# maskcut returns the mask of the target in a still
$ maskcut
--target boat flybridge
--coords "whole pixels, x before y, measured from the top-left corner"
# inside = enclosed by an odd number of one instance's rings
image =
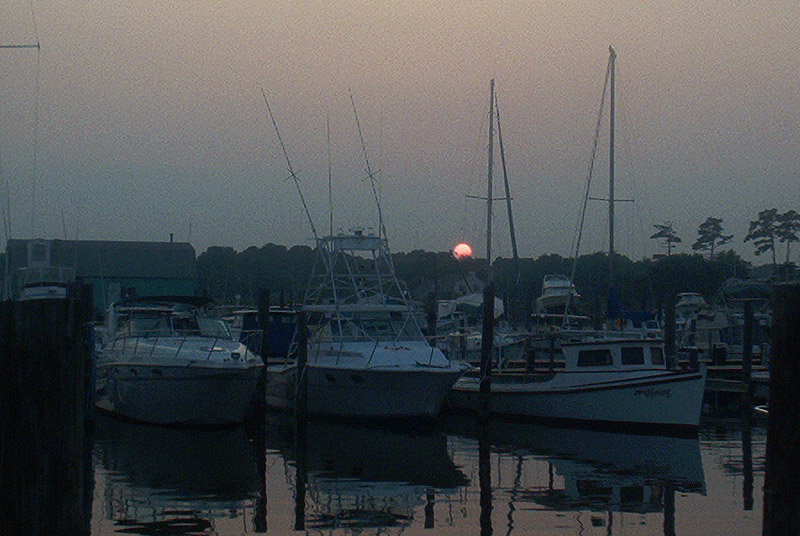
[[[467,365],[449,361],[439,349],[430,345],[424,336],[405,289],[397,279],[385,238],[357,229],[351,232],[317,238],[317,255],[302,308],[308,315],[308,350],[307,355],[308,409],[311,414],[356,418],[386,418],[429,417],[438,414],[450,387],[466,371]],[[295,404],[296,361],[291,360],[284,364],[268,365],[267,405],[290,410]]]

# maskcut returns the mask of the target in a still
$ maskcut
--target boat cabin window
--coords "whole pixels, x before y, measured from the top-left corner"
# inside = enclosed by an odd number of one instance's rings
[[[644,365],[644,350],[641,346],[633,347],[624,347],[624,345],[621,349],[621,359],[622,365]]]
[[[128,332],[130,336],[153,337],[164,336],[169,334],[171,330],[166,317],[135,317],[129,320],[128,328]]]
[[[598,349],[582,350],[578,352],[577,367],[583,367],[610,366],[614,363],[609,349],[606,348],[602,349]]]
[[[654,346],[650,348],[651,352],[652,364],[655,365],[664,365],[664,357],[662,348]]]

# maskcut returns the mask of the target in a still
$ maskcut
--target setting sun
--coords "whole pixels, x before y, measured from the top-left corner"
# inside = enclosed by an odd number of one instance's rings
[[[471,256],[473,252],[471,246],[466,243],[459,243],[452,250],[453,254],[457,259],[461,259],[466,258]]]

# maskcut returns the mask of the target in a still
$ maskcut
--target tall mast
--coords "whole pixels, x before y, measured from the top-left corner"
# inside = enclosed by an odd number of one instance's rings
[[[493,278],[491,262],[491,240],[492,218],[492,204],[493,190],[492,183],[493,161],[494,115],[494,90],[495,80],[491,78],[490,85],[489,127],[488,163],[487,184],[487,244],[486,248],[487,258],[487,281],[489,284],[493,283]]]
[[[615,64],[616,54],[613,48],[609,45],[609,70],[610,76],[609,97],[610,113],[609,161],[609,281],[610,287],[613,287],[614,269],[614,254],[615,250],[614,243],[614,206],[615,202],[614,193],[614,162],[615,158],[614,151],[615,119]]]

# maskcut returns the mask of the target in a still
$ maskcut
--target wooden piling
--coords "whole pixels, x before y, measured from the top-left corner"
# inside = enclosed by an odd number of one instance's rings
[[[437,333],[438,307],[436,297],[436,293],[435,291],[428,294],[428,298],[425,305],[426,322],[427,324],[426,335],[431,345],[435,345],[435,340]]]
[[[490,282],[485,285],[483,296],[483,310],[480,367],[479,413],[483,416],[489,415],[489,402],[491,390],[492,358],[494,313],[494,291],[493,284]]]
[[[82,293],[73,289],[68,299],[48,299],[0,303],[0,417],[3,421],[0,442],[0,516],[5,534],[45,535],[54,534],[89,534],[91,507],[91,458],[85,455],[92,450],[86,433],[87,409],[87,365],[90,361],[86,332],[92,306],[84,302]]]
[[[776,285],[773,300],[773,321],[771,339],[769,406],[763,508],[763,536],[786,536],[800,534],[800,391],[796,386],[800,373],[800,283]]]
[[[742,367],[742,381],[745,387],[744,392],[744,403],[749,409],[750,403],[750,399],[752,375],[752,357],[753,339],[754,317],[753,304],[752,300],[744,300],[744,307],[743,338]]]
[[[260,350],[261,355],[265,365],[267,364],[268,342],[268,337],[270,318],[269,306],[270,306],[270,289],[260,289],[258,294],[257,311],[257,318],[259,328],[262,332]]]
[[[675,368],[677,361],[675,338],[676,332],[676,320],[675,313],[677,297],[674,288],[670,287],[666,294],[666,298],[664,320],[664,349],[668,363],[670,364],[670,368]]]

